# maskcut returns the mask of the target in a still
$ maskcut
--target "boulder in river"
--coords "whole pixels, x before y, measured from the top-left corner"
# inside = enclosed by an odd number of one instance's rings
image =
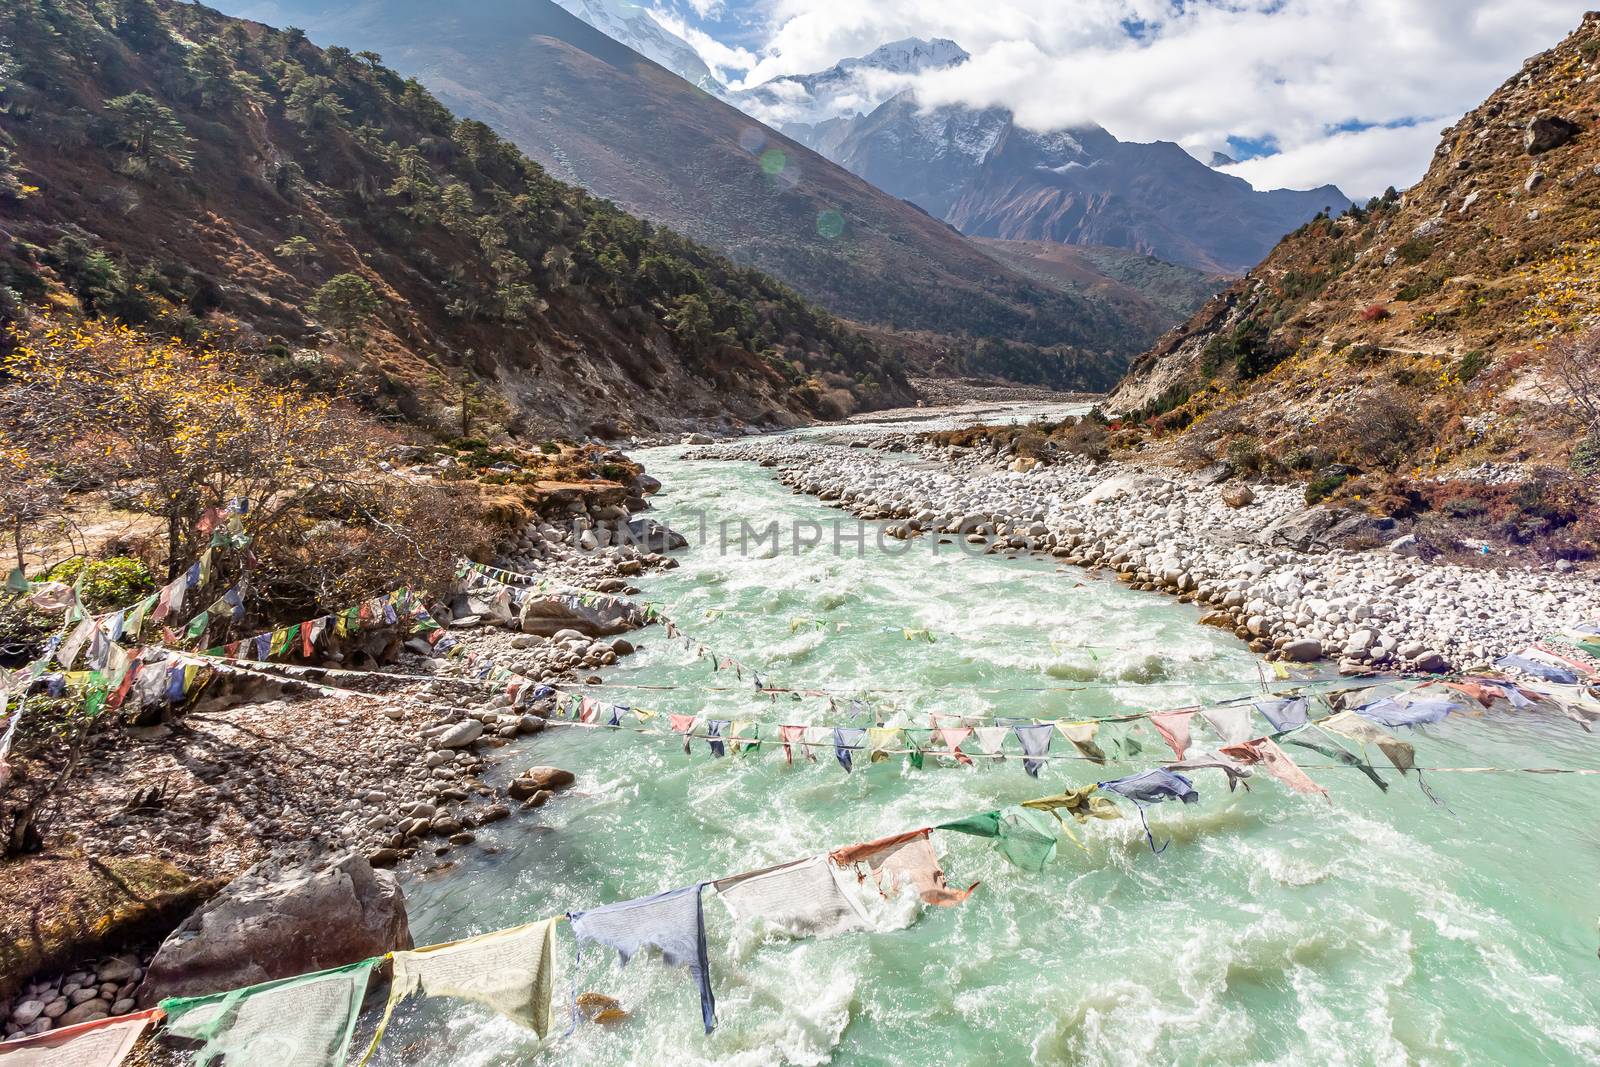
[[[169,996],[199,996],[347,964],[413,946],[403,895],[393,874],[374,870],[366,858],[351,852],[315,859],[266,860],[247,871],[191,915],[162,943],[137,993],[138,1004],[148,1007]]]
[[[626,523],[626,532],[622,534],[621,543],[634,545],[647,552],[663,553],[685,548],[688,544],[687,538],[669,527],[652,519],[636,519]]]

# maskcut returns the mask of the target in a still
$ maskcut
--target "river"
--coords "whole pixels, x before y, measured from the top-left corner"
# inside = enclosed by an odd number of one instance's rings
[[[575,984],[619,999],[632,1017],[610,1028],[585,1023],[572,1038],[543,1051],[512,1023],[451,1001],[411,1001],[397,1015],[375,1064],[491,1065],[523,1062],[915,1065],[930,1064],[1582,1063],[1600,1060],[1600,982],[1597,978],[1600,777],[1435,773],[1426,777],[1442,804],[1391,772],[1387,794],[1351,770],[1315,769],[1332,802],[1297,796],[1259,775],[1253,791],[1230,794],[1218,772],[1197,772],[1201,804],[1150,809],[1151,829],[1171,847],[1153,856],[1136,817],[1086,826],[1041,874],[1013,868],[984,839],[934,834],[951,884],[982,883],[965,905],[904,913],[905,929],[816,940],[766,939],[735,922],[709,890],[705,909],[720,1026],[706,1037],[688,974],[641,957],[620,971],[610,950],[586,950]],[[863,552],[698,549],[640,585],[697,639],[762,671],[770,685],[830,690],[835,699],[761,696],[651,628],[638,634],[641,651],[605,673],[607,701],[767,724],[845,720],[853,697],[925,725],[927,712],[1088,717],[1257,693],[1269,675],[1233,636],[1196,625],[1196,610],[1049,562],[970,556],[950,546],[885,554],[870,540]],[[1144,767],[1052,761],[1035,782],[1014,758],[973,768],[881,762],[846,775],[830,756],[790,768],[772,744],[755,756],[684,755],[676,741],[623,732],[557,729],[523,743],[508,769],[541,762],[576,770],[579,784],[537,813],[481,832],[499,851],[407,887],[418,945],[653,893],[984,810]],[[656,501],[661,519],[690,533],[703,515],[784,528],[843,517],[747,464],[689,463],[672,447],[639,456],[666,487]],[[1600,743],[1564,720],[1456,716],[1412,734],[1421,766],[1600,766]],[[573,979],[570,930],[559,930],[558,1017]]]

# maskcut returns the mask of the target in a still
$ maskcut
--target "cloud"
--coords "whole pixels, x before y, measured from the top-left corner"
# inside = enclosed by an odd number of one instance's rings
[[[1123,139],[1225,148],[1230,138],[1277,145],[1275,156],[1243,163],[1237,172],[1254,182],[1307,185],[1337,179],[1363,191],[1416,180],[1439,129],[1477,103],[1519,67],[1523,58],[1552,45],[1578,24],[1583,5],[1564,0],[1055,0],[987,0],[980,4],[927,0],[771,0],[770,33],[740,85],[749,87],[781,74],[812,72],[904,36],[951,37],[974,55],[964,66],[920,76],[916,86],[924,105],[1008,106],[1025,126],[1043,130],[1095,121]]]
[[[1297,147],[1249,160],[1220,169],[1248,180],[1256,189],[1305,188],[1331,181],[1354,200],[1363,201],[1392,185],[1401,189],[1423,176],[1439,139],[1439,132],[1450,120],[1442,119],[1409,126],[1336,133]]]
[[[733,73],[750,69],[757,61],[756,55],[747,50],[726,45],[686,21],[675,13],[658,5],[650,9],[650,16],[665,29],[681,38],[692,47],[720,81],[727,82]],[[688,1],[702,17],[718,8],[720,4]],[[709,10],[700,10],[703,5]]]

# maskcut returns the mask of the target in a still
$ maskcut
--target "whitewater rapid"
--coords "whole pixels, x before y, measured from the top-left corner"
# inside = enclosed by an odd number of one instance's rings
[[[1316,769],[1333,803],[1290,795],[1269,779],[1231,796],[1216,772],[1199,772],[1200,805],[1151,809],[1151,829],[1171,847],[1152,856],[1136,817],[1087,825],[1042,874],[1015,869],[979,838],[934,835],[951,884],[982,883],[965,905],[903,914],[904,929],[815,941],[768,940],[736,925],[711,892],[705,903],[720,1026],[706,1037],[688,975],[642,957],[621,971],[609,950],[586,950],[575,986],[619,999],[632,1017],[611,1029],[588,1025],[544,1051],[514,1025],[452,1001],[418,1001],[401,1008],[375,1064],[484,1065],[527,1062],[720,1064],[1583,1063],[1600,1059],[1600,982],[1595,981],[1599,777],[1432,774],[1440,806],[1394,774],[1386,794],[1355,772]],[[928,712],[1059,717],[1170,707],[1261,691],[1263,668],[1232,636],[1196,624],[1196,610],[1049,562],[918,550],[888,557],[868,543],[862,553],[691,550],[677,570],[640,580],[646,595],[717,652],[757,666],[771,685],[830,690],[827,698],[760,695],[649,629],[637,635],[642,650],[605,674],[604,699],[631,706],[771,724],[841,721],[854,698],[923,726]],[[830,757],[789,768],[775,751],[713,760],[700,744],[686,757],[675,739],[573,729],[546,731],[505,763],[506,776],[533,762],[574,769],[580,781],[537,815],[483,829],[479,841],[499,850],[407,888],[419,945],[660,891],[983,810],[1143,767],[1052,762],[1035,782],[1014,758],[975,769],[883,762],[846,775]],[[702,514],[764,523],[829,522],[841,515],[781,487],[756,465],[684,462],[674,447],[639,457],[667,487],[655,501],[664,522],[687,528]],[[1563,720],[1456,716],[1414,734],[1420,765],[1600,766],[1600,743]],[[570,932],[561,931],[557,1015],[573,982]],[[906,640],[904,629],[928,630],[935,640]]]

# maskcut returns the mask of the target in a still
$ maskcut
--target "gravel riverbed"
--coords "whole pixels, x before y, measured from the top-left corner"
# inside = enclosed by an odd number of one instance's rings
[[[991,448],[943,447],[914,433],[866,433],[826,444],[793,437],[741,441],[694,450],[691,459],[755,462],[772,469],[782,483],[867,520],[883,520],[886,539],[935,539],[943,551],[1035,552],[1078,566],[1110,568],[1136,587],[1165,591],[1211,609],[1202,621],[1233,630],[1259,653],[1299,662],[1333,659],[1348,671],[1382,668],[1440,672],[1457,670],[1520,650],[1536,639],[1600,614],[1600,576],[1575,569],[1465,566],[1424,562],[1382,519],[1303,504],[1299,487],[1214,481],[1178,472],[1067,456],[1044,467],[1004,456]]]

